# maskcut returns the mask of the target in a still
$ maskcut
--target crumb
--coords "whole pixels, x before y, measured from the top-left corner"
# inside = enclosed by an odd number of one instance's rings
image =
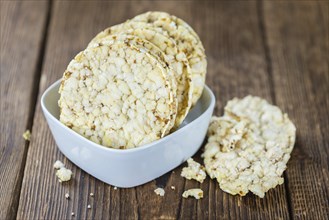
[[[184,177],[189,180],[193,179],[201,183],[203,182],[206,177],[206,174],[205,169],[202,165],[197,162],[196,162],[191,158],[187,159],[188,167],[185,167],[182,169],[181,176]]]
[[[59,169],[66,166],[60,161],[58,160],[54,163],[53,167],[56,169]]]
[[[70,198],[69,193],[66,193],[65,196],[66,199],[69,199]]]
[[[89,203],[87,207],[89,209],[91,209],[91,205]]]
[[[171,186],[171,189],[174,190],[175,190],[175,186]]]
[[[155,193],[160,196],[164,196],[165,192],[163,188],[158,188],[154,190]]]
[[[22,136],[25,140],[30,141],[31,135],[31,134],[30,130],[26,130],[23,134]]]
[[[90,193],[90,196],[93,197],[95,195],[92,193]]]
[[[59,182],[63,182],[68,181],[70,180],[72,175],[72,171],[64,167],[61,167],[60,169],[56,171],[56,176],[58,177],[59,181]]]
[[[117,190],[117,188],[118,187],[114,186],[114,190]]]
[[[75,216],[75,213],[73,212],[72,211],[71,216]]]
[[[196,189],[191,189],[184,191],[184,193],[182,195],[184,198],[193,197],[196,199],[204,198],[203,197],[203,191],[201,189],[195,188]]]

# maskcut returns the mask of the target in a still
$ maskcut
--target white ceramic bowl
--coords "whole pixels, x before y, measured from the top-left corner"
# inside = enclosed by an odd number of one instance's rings
[[[145,145],[132,149],[123,150],[107,148],[90,141],[62,124],[59,120],[59,109],[58,105],[59,95],[58,91],[60,84],[60,80],[48,88],[44,93],[41,99],[41,106],[49,126],[56,142],[61,152],[74,163],[89,174],[109,184],[120,187],[132,187],[143,184],[160,176],[178,166],[196,153],[202,144],[215,106],[215,97],[211,90],[206,86],[200,99],[195,106],[190,112],[178,130],[167,136],[161,139]]]

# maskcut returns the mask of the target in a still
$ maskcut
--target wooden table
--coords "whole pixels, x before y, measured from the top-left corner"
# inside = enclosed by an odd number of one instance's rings
[[[329,159],[329,116],[328,29],[328,1],[139,1],[80,1],[13,1],[1,0],[1,118],[0,177],[0,219],[151,219],[328,219],[329,211]],[[264,200],[250,194],[244,197],[230,195],[221,191],[216,181],[208,179],[202,184],[180,178],[181,166],[159,178],[144,185],[129,189],[115,189],[87,174],[64,157],[57,148],[40,108],[40,97],[46,88],[61,77],[70,60],[80,51],[84,49],[93,36],[107,27],[123,21],[147,10],[163,10],[183,18],[197,31],[204,44],[208,58],[207,84],[212,88],[217,98],[215,114],[221,116],[225,103],[234,96],[242,97],[250,94],[263,97],[283,109],[297,126],[297,141],[284,176],[285,182],[267,193]],[[52,166],[57,159],[63,161],[74,173],[73,180],[67,183],[59,184]],[[193,187],[201,187],[206,194],[202,200],[182,199],[182,191]],[[30,142],[23,140],[22,135],[26,129],[32,130],[32,138]],[[164,197],[157,196],[153,191],[156,187],[164,187],[166,193]],[[71,197],[67,200],[64,196],[68,191]],[[172,184],[177,189],[171,190]],[[86,208],[90,203],[91,209]]]

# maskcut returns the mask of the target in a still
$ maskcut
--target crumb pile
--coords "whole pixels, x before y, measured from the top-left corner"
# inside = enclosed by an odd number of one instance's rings
[[[67,169],[63,163],[61,161],[57,160],[54,164],[53,166],[57,171],[56,170],[56,175],[58,178],[59,182],[65,182],[70,180],[72,176],[72,174],[73,174],[71,170]],[[69,198],[69,195],[68,196]]]

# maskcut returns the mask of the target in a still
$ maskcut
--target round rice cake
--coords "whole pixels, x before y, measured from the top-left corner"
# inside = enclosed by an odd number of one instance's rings
[[[135,45],[135,41],[125,40],[113,40],[104,44],[89,48],[79,53],[70,63],[65,71],[60,89],[60,95],[59,105],[61,110],[60,121],[80,134],[89,139],[104,146],[123,149],[136,147],[159,139],[168,133],[173,126],[177,112],[177,105],[176,88],[173,88],[167,72],[168,68],[153,55]]]
[[[195,32],[185,21],[167,13],[163,12],[147,12],[133,18],[132,21],[136,21],[148,23],[161,28],[167,32],[176,42],[179,51],[185,53],[190,65],[192,73],[192,82],[194,89],[192,101],[192,106],[197,102],[201,95],[204,87],[206,74],[207,64],[205,52],[204,48],[201,41],[198,36]]]
[[[98,42],[96,43],[95,41],[94,45],[90,45],[91,47],[94,46],[102,45],[106,44],[108,45],[117,40],[124,41],[128,41],[130,45],[138,50],[142,51],[154,57],[157,61],[161,63],[164,69],[165,67],[167,75],[167,76],[164,77],[169,81],[170,85],[170,87],[174,90],[175,98],[176,102],[174,104],[176,109],[175,114],[172,115],[176,117],[170,120],[170,122],[169,127],[174,129],[175,128],[176,120],[178,113],[178,107],[177,88],[177,84],[175,76],[175,71],[173,71],[172,65],[172,61],[167,58],[167,57],[160,49],[150,42],[137,36],[127,34],[123,33],[120,33],[116,34],[112,34],[107,36],[103,38]],[[166,134],[170,132],[168,130],[168,132]]]
[[[157,30],[160,28],[154,28],[152,25],[141,22],[136,22],[130,21],[122,24],[116,25],[106,29],[100,33],[89,43],[88,47],[93,47],[91,46],[97,45],[105,38],[111,35],[125,34],[137,36],[150,42],[164,52],[167,62],[172,66],[177,83],[178,112],[175,123],[175,128],[179,127],[179,126],[185,118],[189,111],[192,105],[193,86],[191,82],[192,80],[192,73],[185,55],[185,53],[178,51],[175,41],[168,36],[164,35],[163,31]]]
[[[168,33],[161,28],[160,27],[156,27],[151,24],[150,24],[143,22],[127,20],[126,22],[109,27],[97,34],[91,41],[88,45],[89,48],[92,44],[93,46],[95,42],[99,42],[99,40],[112,34],[116,34],[123,31],[123,30],[138,29],[150,29],[157,32],[163,34],[161,35],[169,36]]]
[[[227,103],[223,117],[212,117],[208,131],[208,142],[205,147],[205,151],[202,156],[204,160],[206,170],[211,178],[216,178],[222,190],[234,195],[238,194],[244,196],[250,191],[262,198],[268,190],[278,185],[283,183],[284,179],[281,177],[285,169],[295,142],[296,133],[296,129],[294,125],[284,113],[277,107],[258,97],[248,96],[242,99],[235,98]]]

